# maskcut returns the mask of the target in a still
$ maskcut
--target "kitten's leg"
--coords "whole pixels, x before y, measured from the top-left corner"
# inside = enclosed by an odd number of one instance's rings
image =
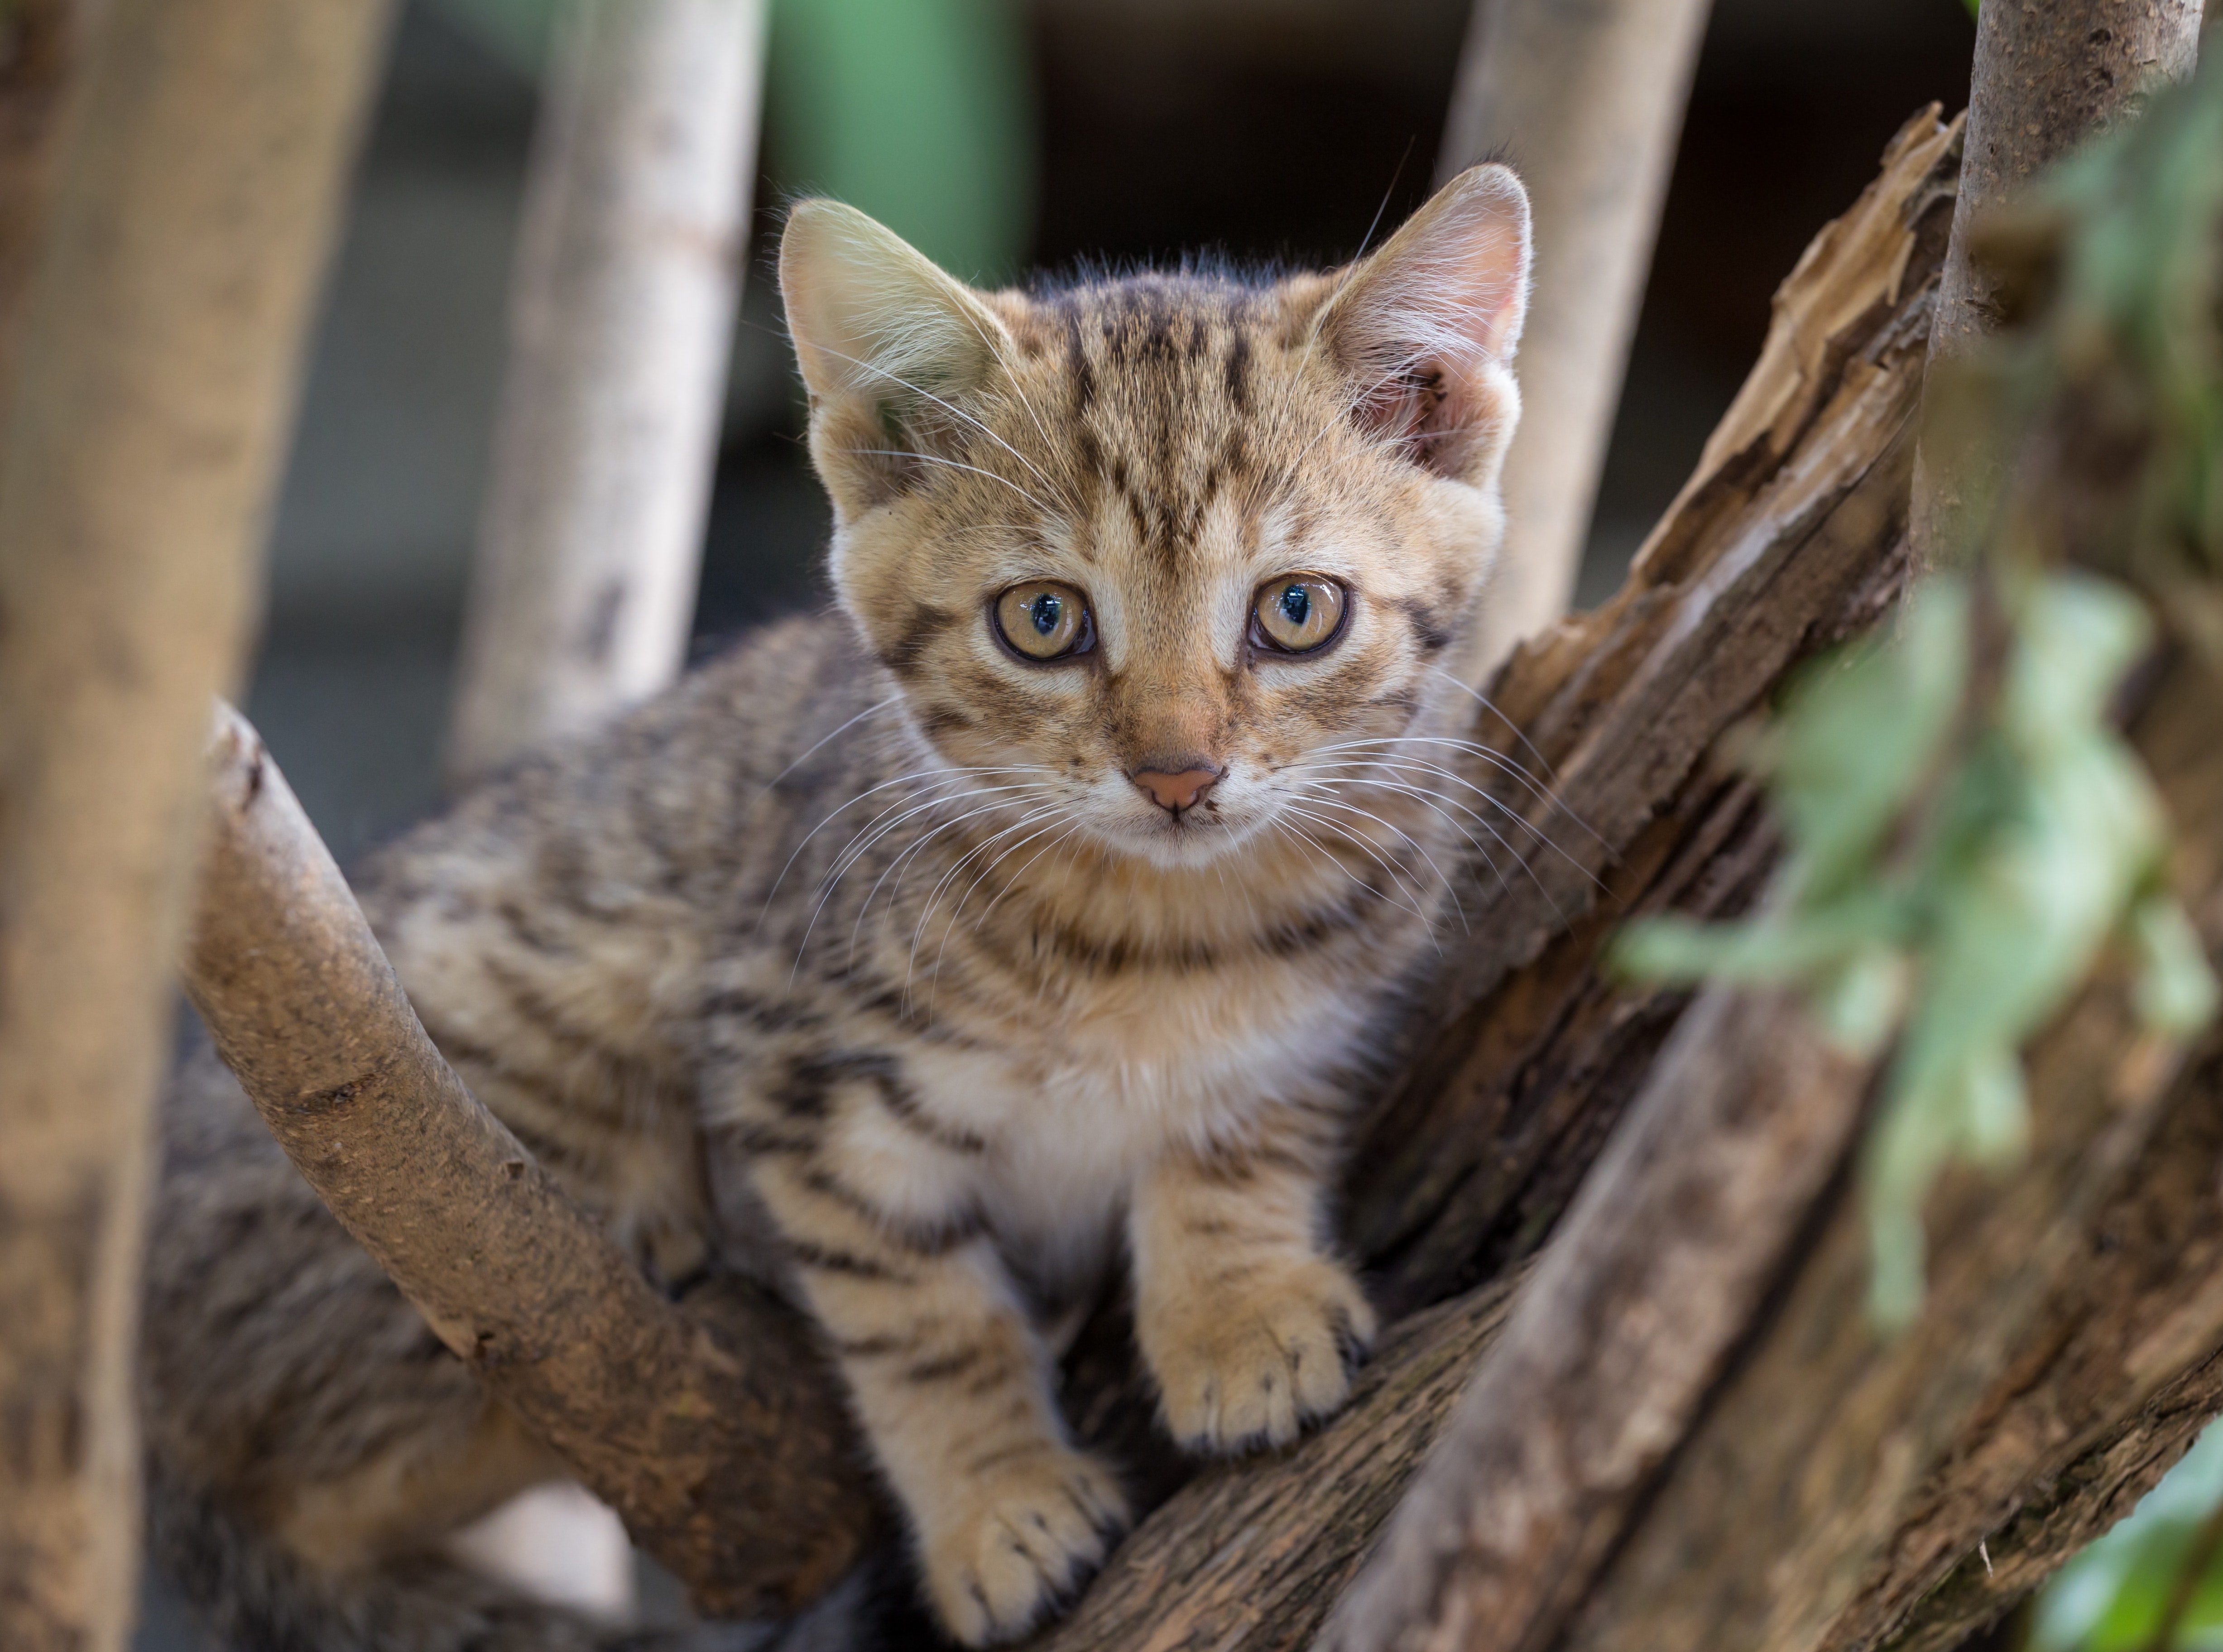
[[[1335,1410],[1348,1395],[1350,1365],[1373,1338],[1376,1318],[1346,1267],[1321,1252],[1323,1149],[1297,1138],[1292,1125],[1288,1138],[1211,1157],[1173,1153],[1152,1168],[1137,1187],[1130,1220],[1138,1341],[1158,1385],[1164,1417],[1175,1437],[1189,1448],[1227,1452],[1292,1440],[1305,1422]]]
[[[872,1447],[916,1530],[930,1600],[947,1628],[973,1646],[1021,1634],[1093,1571],[1128,1517],[1123,1494],[1101,1465],[1069,1446],[1052,1393],[1049,1360],[992,1247],[979,1235],[907,1233],[813,1158],[773,1157],[752,1165],[751,1181],[793,1256],[811,1312],[827,1329]]]

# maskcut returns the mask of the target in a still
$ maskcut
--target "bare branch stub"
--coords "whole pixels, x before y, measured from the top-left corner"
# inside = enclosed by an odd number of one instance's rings
[[[874,1498],[835,1384],[800,1319],[765,1294],[733,1281],[685,1311],[665,1302],[466,1088],[428,1039],[344,880],[249,726],[227,707],[215,731],[211,837],[183,977],[217,1046],[283,1148],[325,1203],[401,1288],[445,1344],[623,1516],[634,1538],[687,1583],[703,1611],[737,1618],[793,1609],[823,1592],[851,1565],[877,1526]]]

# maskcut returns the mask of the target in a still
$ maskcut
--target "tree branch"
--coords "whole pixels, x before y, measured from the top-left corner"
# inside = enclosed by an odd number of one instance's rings
[[[688,1584],[702,1611],[733,1618],[793,1609],[824,1591],[850,1566],[876,1524],[873,1496],[834,1378],[797,1316],[765,1294],[734,1281],[684,1312],[665,1302],[466,1088],[430,1042],[343,878],[250,727],[226,707],[213,735],[213,829],[183,975],[192,1002],[274,1134],[319,1196],[416,1305],[444,1343],[623,1517],[634,1538]]]
[[[553,738],[582,731],[660,690],[677,675],[685,654],[721,420],[734,311],[746,255],[766,8],[763,0],[583,0],[564,9],[532,167],[513,291],[510,356],[466,624],[447,762],[451,779],[464,783]]]
[[[1483,624],[1462,669],[1470,683],[1484,680],[1520,642],[1559,619],[1572,597],[1710,0],[1477,0],[1438,168],[1441,179],[1485,159],[1506,154],[1521,168],[1533,199],[1537,281],[1519,351],[1523,411],[1503,477],[1508,527]]]
[[[9,335],[0,451],[0,1606],[10,1648],[110,1652],[127,1639],[135,1594],[139,1448],[131,1380],[155,1088],[173,1007],[166,965],[185,913],[197,805],[202,706],[235,675],[251,619],[255,570],[291,412],[300,351],[386,11],[363,0],[107,0],[98,30],[69,39],[85,17],[49,3],[11,10],[0,122],[0,328]],[[39,80],[75,58],[72,87]]]
[[[2040,172],[2090,138],[2136,115],[2154,90],[2189,78],[2197,61],[2202,0],[2160,0],[2132,8],[2105,0],[2054,0],[2046,5],[1996,4],[1979,9],[1964,163],[1931,339],[1932,357],[1942,363],[1966,356],[1991,329],[1994,293],[1974,255],[1976,221],[2010,201]],[[1931,459],[1926,441],[1915,473],[1911,515],[1915,559],[1925,569],[1950,556],[1961,538],[1962,482]]]

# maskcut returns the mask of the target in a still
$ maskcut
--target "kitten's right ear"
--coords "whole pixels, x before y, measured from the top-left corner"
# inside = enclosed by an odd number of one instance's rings
[[[1521,409],[1511,364],[1525,317],[1530,274],[1531,224],[1527,195],[1517,176],[1504,165],[1485,163],[1459,174],[1437,192],[1380,249],[1355,267],[1315,324],[1351,383],[1354,413],[1362,428],[1430,470],[1459,480],[1488,474],[1502,457]]]
[[[887,229],[860,211],[835,201],[814,198],[794,206],[780,244],[779,276],[787,321],[810,400],[810,440],[814,461],[841,518],[847,520],[913,486],[920,470],[966,426],[952,407],[990,376],[1010,341],[1000,322],[974,294]]]

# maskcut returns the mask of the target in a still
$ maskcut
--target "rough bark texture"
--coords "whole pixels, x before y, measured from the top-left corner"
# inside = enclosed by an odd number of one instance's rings
[[[250,728],[227,708],[216,730],[213,825],[185,969],[186,987],[222,1055],[301,1173],[457,1355],[623,1517],[634,1538],[689,1585],[701,1610],[721,1617],[753,1617],[803,1605],[841,1576],[875,1525],[875,1508],[835,1381],[797,1316],[762,1292],[731,1281],[682,1310],[665,1302],[466,1088],[431,1044],[340,873]]]
[[[1975,219],[2012,199],[2041,171],[2092,136],[2135,117],[2154,89],[2190,77],[2198,57],[2202,0],[1993,0],[1979,10],[1964,163],[1930,345],[1939,360],[1963,356],[1990,330],[1993,292],[1971,252]],[[1911,517],[1918,563],[1927,567],[1952,554],[1960,536],[1959,495],[1944,472],[1925,461],[1918,465]]]
[[[1464,668],[1470,681],[1483,681],[1521,640],[1538,634],[1565,612],[1574,589],[1710,0],[1477,0],[1438,170],[1442,178],[1495,154],[1510,159],[1526,178],[1533,206],[1536,284],[1519,354],[1524,415],[1504,472],[1508,532],[1486,621]]]
[[[467,624],[448,766],[454,780],[469,779],[551,738],[578,732],[662,688],[680,669],[690,625],[753,176],[764,18],[763,0],[586,0],[568,9],[532,164],[512,302],[511,354]]]
[[[1827,1050],[1792,999],[1712,990],[1686,1016],[1515,1304],[1506,1329],[1480,1365],[1447,1434],[1399,1510],[1379,1559],[1339,1608],[1323,1646],[1346,1649],[1543,1647],[1578,1603],[1640,1495],[1744,1335],[1813,1201],[1836,1171],[1862,1115],[1867,1069]]]
[[[2206,1367],[2223,1344],[2223,1289],[2148,1249],[2106,1270],[2133,1293],[2092,1320],[2093,1258],[2111,1221],[2156,1224],[2209,1220],[2218,1162],[2208,1154],[2205,1201],[2145,1213],[2151,1144],[2166,1123],[2212,1135],[2217,1074],[2212,1056],[2191,1062],[2139,1031],[2121,980],[2102,979],[2027,1052],[2035,1132],[2029,1160],[1999,1182],[1956,1173],[1930,1201],[1926,1218],[1932,1258],[1927,1304],[1914,1327],[1895,1340],[1880,1340],[1859,1311],[1869,1254],[1864,1217],[1848,1188],[1831,1201],[1784,1289],[1689,1436],[1563,1645],[1581,1649],[1867,1647],[1899,1627],[1926,1646],[2004,1611],[2034,1579],[2018,1547],[2020,1589],[1993,1579],[1987,1599],[1950,1614],[1928,1595],[2025,1504],[2050,1503],[2060,1529],[2094,1529],[2094,1503],[2124,1510],[2123,1481],[2044,1497],[2043,1484],[2114,1433],[2134,1431],[2142,1409],[2175,1384],[2217,1393]],[[2183,661],[2165,677],[2133,728],[2190,850],[2180,871],[2210,951],[2223,949],[2223,757],[2211,734],[2223,685],[2212,667]],[[2173,1299],[2136,1289],[2158,1264]],[[2189,1414],[2163,1437],[2188,1442]],[[2140,1465],[2163,1466],[2150,1438]],[[2028,1450],[2052,1435],[2054,1457]]]
[[[122,1646],[135,1601],[137,1453],[130,1373],[154,1092],[169,1020],[168,958],[184,912],[206,703],[237,671],[262,528],[289,421],[303,337],[382,29],[384,7],[360,0],[111,0],[55,135],[9,131],[0,211],[36,215],[35,243],[0,255],[0,306],[18,306],[0,439],[0,1611],[9,1646],[29,1652]],[[25,35],[59,53],[56,13],[24,13]]]

